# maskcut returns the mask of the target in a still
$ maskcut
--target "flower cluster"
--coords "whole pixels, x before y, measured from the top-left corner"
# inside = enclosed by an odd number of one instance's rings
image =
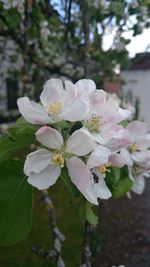
[[[36,103],[30,100],[26,97],[19,98],[17,103],[21,114],[28,123],[42,125],[36,133],[36,139],[39,143],[41,147],[37,150],[29,154],[25,160],[24,171],[28,178],[29,183],[40,190],[45,189],[53,185],[61,174],[62,168],[67,168],[71,180],[88,201],[94,204],[98,205],[98,198],[105,199],[110,198],[112,194],[106,183],[105,179],[107,175],[113,167],[121,168],[126,165],[128,166],[130,178],[133,183],[132,190],[138,193],[142,193],[144,186],[144,176],[150,171],[150,135],[147,127],[145,123],[138,121],[134,121],[129,123],[126,128],[122,126],[122,122],[131,117],[131,110],[121,108],[118,101],[113,97],[102,90],[97,90],[94,82],[89,79],[80,80],[74,84],[69,81],[62,82],[60,79],[50,79],[45,83],[44,88],[40,96],[40,103]]]

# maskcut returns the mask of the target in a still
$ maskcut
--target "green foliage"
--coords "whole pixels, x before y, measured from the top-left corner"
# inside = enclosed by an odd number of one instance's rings
[[[1,138],[0,139],[0,161],[2,161],[11,157],[13,158],[16,157],[16,152],[17,152],[22,149],[25,148],[28,150],[29,150],[31,145],[35,143],[35,133],[37,129],[37,126],[34,126],[24,121],[24,119],[20,118],[13,127],[9,129],[6,135]]]
[[[0,245],[7,246],[18,242],[24,238],[28,233],[30,231],[31,225],[32,197],[32,191],[31,187],[27,182],[27,180],[23,172],[23,163],[19,161],[15,160],[8,160],[0,163],[0,218]]]
[[[89,223],[94,225],[98,224],[98,215],[97,217],[92,209],[92,206],[94,205],[90,204],[92,203],[86,202],[86,218]]]
[[[105,179],[106,179],[106,183],[109,188],[110,189],[112,193],[112,197],[114,198],[118,198],[122,197],[130,190],[132,186],[132,182],[130,178],[128,176],[128,171],[127,167],[124,167],[120,169],[116,168],[111,168],[111,170],[107,175]]]
[[[11,8],[11,9],[7,11],[6,16],[5,16],[7,24],[8,24],[8,28],[14,29],[16,28],[20,25],[21,17],[19,13],[15,8]]]

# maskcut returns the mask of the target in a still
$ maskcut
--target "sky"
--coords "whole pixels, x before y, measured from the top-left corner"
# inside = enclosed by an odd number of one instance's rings
[[[132,39],[129,45],[126,46],[126,47],[129,52],[130,57],[134,57],[136,53],[138,53],[148,51],[150,52],[150,29],[145,29],[142,34],[139,35],[135,37],[132,37],[132,32],[126,32],[124,35],[125,38],[132,38]],[[105,50],[106,48],[106,50],[110,48],[112,44],[113,40],[113,33],[109,34],[108,34],[104,37],[103,46]],[[149,50],[148,48],[149,45]]]

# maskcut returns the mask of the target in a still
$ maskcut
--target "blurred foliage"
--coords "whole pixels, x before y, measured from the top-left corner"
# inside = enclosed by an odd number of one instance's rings
[[[96,82],[98,87],[102,86],[103,80],[107,77],[112,78],[115,73],[115,67],[118,63],[122,67],[127,67],[128,63],[128,53],[125,46],[130,43],[130,39],[124,38],[124,33],[131,31],[134,36],[139,34],[150,25],[150,4],[148,0],[142,1],[138,0],[134,1],[121,0],[117,1],[85,0],[87,10],[88,32],[90,41],[87,48],[84,47],[84,38],[85,30],[83,26],[83,21],[81,9],[82,1],[76,0],[48,1],[50,0],[27,0],[21,1],[13,5],[13,1],[7,0],[5,4],[1,0],[0,7],[0,38],[2,58],[5,60],[3,49],[5,50],[6,42],[12,40],[16,51],[16,56],[13,56],[12,61],[16,63],[19,56],[19,68],[12,68],[11,64],[7,70],[10,76],[16,77],[23,83],[23,94],[31,94],[34,98],[38,98],[39,92],[44,81],[51,77],[57,76],[68,78],[74,81],[84,77],[84,57],[88,54],[90,61],[90,77]],[[106,51],[104,47],[104,37],[111,33],[114,37],[112,44]]]

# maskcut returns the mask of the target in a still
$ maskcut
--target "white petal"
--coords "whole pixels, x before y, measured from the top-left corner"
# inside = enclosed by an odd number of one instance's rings
[[[138,194],[142,194],[144,190],[145,186],[145,180],[142,175],[139,176],[134,179],[133,185],[131,190]]]
[[[77,91],[76,87],[71,81],[67,80],[65,82],[65,89],[67,93],[67,95],[71,98],[73,98],[77,96]]]
[[[69,99],[68,98],[68,102],[64,104],[64,107],[61,114],[61,119],[62,119],[73,122],[77,121],[81,121],[81,120],[85,119],[89,111],[89,102],[87,98],[87,100],[82,98],[80,99],[81,98],[75,100]]]
[[[94,189],[96,192],[98,198],[103,199],[107,199],[111,197],[112,195],[109,189],[106,184],[104,179],[103,176],[99,175],[99,182],[94,184]]]
[[[47,81],[44,86],[44,89],[41,94],[40,98],[43,105],[43,106],[47,107],[50,104],[55,102],[59,102],[63,103],[66,93],[64,89],[63,90],[63,85],[62,80],[53,78]]]
[[[130,118],[131,114],[131,111],[127,109],[124,109],[119,107],[118,112],[118,122],[121,122],[123,120],[128,120],[126,119]]]
[[[45,149],[42,149],[38,150],[29,154],[26,159],[25,162],[24,168],[24,172],[27,176],[32,172],[38,173],[39,172],[46,168],[50,163],[51,161],[51,153]]]
[[[30,123],[35,124],[46,124],[51,122],[51,120],[50,118],[44,109],[41,105],[29,100],[28,97],[22,97],[18,99],[17,103],[19,110],[21,114],[25,119],[27,121]]]
[[[43,127],[42,127],[37,131],[35,135],[36,135],[36,139],[43,145],[49,148],[55,149],[59,149],[62,145],[63,143],[63,139],[61,135],[58,131],[51,127],[45,126]]]
[[[78,81],[75,83],[75,84],[77,88],[78,94],[79,96],[84,95],[88,95],[94,91],[95,89],[96,91],[96,86],[94,82],[92,80],[88,79],[83,79]]]
[[[84,193],[85,198],[91,203],[95,205],[98,205],[98,201],[97,194],[95,191],[94,184],[91,180],[91,182],[88,187]]]
[[[102,165],[108,163],[108,157],[110,156],[111,152],[108,148],[104,147],[105,146],[98,145],[96,149],[93,151],[89,157],[88,161],[87,162],[87,166],[90,168],[97,167]]]
[[[124,158],[125,162],[126,165],[131,166],[133,165],[133,162],[132,157],[129,151],[127,151],[129,150],[125,148],[120,150],[122,151],[120,153],[123,158]]]
[[[67,151],[74,154],[79,156],[83,156],[87,154],[93,150],[97,146],[96,144],[91,137],[92,136],[82,128],[80,129],[75,131],[70,137],[67,142]]]
[[[147,162],[145,161],[149,160],[150,156],[150,151],[148,150],[144,150],[146,151],[135,152],[132,154],[132,158],[135,162],[140,163]]]
[[[90,182],[91,178],[91,175],[89,170],[82,160],[80,160],[77,156],[76,158],[75,156],[71,158],[66,160],[66,164],[68,169],[69,177],[70,175],[71,180],[82,193],[84,192],[84,191],[87,187]]]
[[[40,172],[38,173],[33,173],[35,172],[30,173],[29,177],[28,178],[28,183],[37,188],[40,190],[46,189],[53,185],[56,181],[60,175],[61,171],[61,168],[57,166],[53,165],[49,165],[49,166]]]

